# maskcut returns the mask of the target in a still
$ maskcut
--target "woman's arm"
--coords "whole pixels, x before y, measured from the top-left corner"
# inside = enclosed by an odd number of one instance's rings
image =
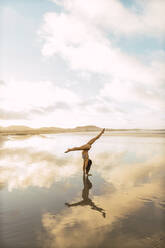
[[[85,160],[84,158],[83,171],[84,175],[86,172],[86,168],[88,165],[88,161],[89,159],[87,157]]]

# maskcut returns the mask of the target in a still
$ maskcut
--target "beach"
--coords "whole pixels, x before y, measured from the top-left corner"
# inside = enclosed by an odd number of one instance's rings
[[[164,232],[165,225],[164,162],[165,143],[164,136],[140,136],[128,134],[121,135],[105,133],[93,146],[89,154],[92,161],[91,176],[84,180],[82,170],[82,163],[81,152],[63,153],[68,147],[81,145],[94,136],[93,132],[83,133],[66,133],[25,136],[13,135],[0,137],[0,187],[1,185],[0,196],[1,201],[0,212],[2,222],[1,228],[3,247],[13,248],[26,247],[54,247],[58,248],[81,247],[87,248],[92,247],[112,247],[130,247],[138,248],[163,247],[165,239]]]

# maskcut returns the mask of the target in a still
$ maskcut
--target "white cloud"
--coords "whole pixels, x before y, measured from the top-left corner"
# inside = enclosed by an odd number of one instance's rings
[[[62,5],[66,11],[77,17],[81,18],[86,19],[91,22],[98,26],[107,30],[112,30],[116,34],[132,35],[136,35],[137,33],[142,34],[148,34],[154,36],[164,36],[164,29],[165,19],[164,14],[165,8],[165,4],[164,0],[154,0],[146,1],[142,0],[134,1],[134,5],[130,8],[126,8],[119,0],[92,0],[88,1],[80,0],[64,0],[59,2],[53,1]]]
[[[127,81],[122,81],[117,79],[109,83],[105,84],[103,88],[101,89],[100,94],[101,97],[108,97],[118,103],[131,103],[145,107],[152,108],[150,109],[160,110],[160,108],[164,108],[165,106],[165,90],[160,88],[161,87],[157,88],[156,86],[140,84],[141,83],[135,84],[131,83],[133,82]]]
[[[79,102],[79,99],[74,92],[68,89],[57,86],[53,83],[49,81],[31,82],[10,80],[8,83],[2,85],[1,87],[1,91],[0,95],[1,99],[1,106],[4,110],[15,111],[25,111],[23,112],[30,111],[36,109],[48,108],[48,107],[56,104],[59,102],[63,102],[64,100],[66,104],[70,104],[71,105],[76,103]]]
[[[132,57],[122,52],[118,47],[114,47],[108,37],[108,32],[98,25],[102,22],[102,18],[97,17],[102,11],[102,9],[106,10],[104,15],[111,19],[111,11],[115,15],[115,10],[113,10],[114,6],[119,6],[127,12],[131,11],[125,8],[117,1],[109,1],[105,0],[102,2],[96,0],[92,0],[89,5],[85,5],[83,1],[65,0],[63,3],[66,12],[60,14],[50,13],[45,14],[44,20],[44,24],[40,30],[40,34],[45,41],[42,50],[44,56],[60,55],[63,59],[67,61],[71,69],[87,71],[97,73],[106,74],[124,79],[135,80],[136,82],[141,81],[145,83],[150,83],[158,80],[161,75],[157,75],[155,66],[151,63],[150,67],[145,65],[135,57]],[[88,15],[94,12],[94,18],[88,18]],[[119,27],[126,22],[119,19],[120,23]],[[132,22],[130,19],[128,27]],[[116,23],[115,22],[112,18],[112,23]],[[94,23],[96,19],[98,23]],[[124,20],[128,18],[124,18]]]
[[[49,126],[59,126],[64,127],[76,125],[77,116],[79,114],[76,107],[81,101],[81,97],[76,94],[73,90],[67,89],[63,87],[57,86],[54,82],[48,81],[33,82],[29,81],[18,81],[12,80],[7,83],[2,84],[0,88],[0,97],[1,103],[0,114],[0,118],[4,121],[1,121],[1,125],[7,126],[15,124],[16,125],[26,125],[34,127]]]
[[[13,125],[13,119],[15,125],[28,125],[34,127],[47,126],[74,127],[80,125],[96,125],[104,127],[121,128],[132,128],[136,127],[145,128],[150,127],[159,128],[164,126],[164,119],[162,119],[164,112],[165,100],[163,88],[155,88],[157,87],[152,88],[148,85],[138,84],[134,84],[130,81],[118,79],[117,78],[110,82],[105,83],[96,96],[92,95],[86,99],[81,97],[72,90],[60,87],[58,87],[51,82],[40,82],[36,83],[32,82],[22,82],[10,81],[9,83],[1,85],[1,111],[0,115],[3,120],[0,125]]]
[[[44,187],[49,188],[54,182],[59,181],[63,178],[69,177],[73,175],[77,172],[79,168],[73,165],[73,157],[66,160],[62,158],[48,152],[42,151],[35,151],[30,149],[24,148],[17,148],[13,149],[1,149],[0,156],[0,160],[2,165],[0,167],[1,172],[0,177],[0,182],[4,184],[8,185],[8,190],[11,191],[17,188],[26,188],[30,186]],[[75,158],[75,164],[79,162],[79,160]]]
[[[164,159],[162,156],[158,157],[154,156],[145,161],[134,164],[130,161],[128,164],[124,163],[122,154],[112,153],[108,152],[107,154],[98,154],[97,159],[99,165],[98,168],[98,172],[104,179],[106,183],[109,182],[106,186],[106,188],[103,194],[92,196],[92,202],[101,209],[104,208],[106,213],[106,217],[103,222],[99,212],[93,211],[90,206],[83,207],[77,204],[77,207],[73,207],[70,209],[65,209],[59,214],[54,215],[49,212],[43,214],[42,219],[43,228],[46,233],[45,246],[48,244],[52,247],[56,247],[60,248],[65,246],[67,243],[66,247],[79,247],[79,242],[83,234],[86,238],[81,242],[82,247],[88,247],[89,242],[92,248],[97,246],[104,247],[104,242],[111,231],[119,233],[115,228],[122,224],[122,220],[129,222],[129,218],[132,214],[138,214],[145,205],[144,201],[151,200],[155,206],[158,202],[160,203],[164,196],[164,188],[162,187],[163,177],[161,178],[159,173],[162,169],[164,165]],[[124,247],[128,247],[130,244],[127,235],[125,239],[121,239],[120,233],[117,237],[124,241]],[[139,242],[139,238],[133,240],[130,247],[138,247]],[[80,202],[80,196],[73,198],[71,203]],[[66,226],[70,229],[74,235],[75,239],[66,230]],[[76,220],[77,225],[76,226],[73,220]],[[44,233],[42,231],[41,236],[43,237]],[[113,243],[115,248],[117,243]],[[96,235],[98,236],[97,241],[96,240]],[[95,228],[92,227],[94,223]],[[157,198],[154,197],[156,194]]]
[[[136,7],[126,8],[119,0],[105,0],[101,1],[97,0],[92,0],[86,3],[81,0],[65,0],[57,3],[62,5],[65,10],[61,13],[47,13],[44,17],[44,24],[40,30],[40,34],[44,40],[42,52],[44,56],[54,56],[58,54],[66,61],[72,70],[99,74],[107,77],[107,83],[104,82],[99,94],[95,98],[92,104],[87,104],[81,110],[84,115],[84,119],[92,120],[96,123],[102,123],[101,125],[107,123],[107,117],[100,114],[103,112],[111,116],[111,122],[108,123],[114,125],[119,121],[121,125],[132,125],[136,124],[141,127],[144,125],[144,120],[147,115],[147,121],[145,127],[154,125],[154,127],[164,124],[162,118],[165,104],[164,97],[165,94],[163,84],[165,78],[164,69],[164,60],[150,56],[151,59],[147,65],[142,61],[121,51],[118,47],[111,43],[110,32],[116,35],[145,35],[154,36],[158,38],[164,37],[164,26],[163,22],[164,18],[163,9],[165,8],[165,4],[162,0],[154,1],[139,1],[134,3],[142,10],[137,11]],[[158,116],[156,122],[153,116]],[[102,116],[101,121],[99,116]]]
[[[11,120],[15,115],[18,118],[23,118],[22,113],[27,113],[29,120],[33,122],[32,126],[48,126],[52,125],[65,127],[90,124],[109,127],[127,127],[138,123],[142,128],[146,114],[151,126],[154,122],[154,127],[163,126],[164,119],[162,119],[165,102],[163,83],[165,79],[164,68],[164,53],[160,58],[159,54],[150,57],[149,66],[142,61],[121,51],[115,44],[111,42],[111,33],[118,36],[127,35],[127,37],[134,35],[144,35],[154,36],[160,38],[164,37],[164,1],[159,0],[143,1],[145,0],[134,1],[135,5],[130,8],[126,8],[119,0],[92,0],[88,1],[76,0],[67,0],[55,1],[56,3],[61,4],[63,8],[61,13],[46,13],[44,16],[44,22],[39,33],[44,40],[43,45],[42,52],[44,56],[60,56],[67,62],[70,69],[78,72],[80,78],[76,78],[76,83],[82,90],[81,98],[73,89],[73,83],[69,89],[61,87],[50,81],[30,82],[12,80],[6,84],[0,84],[1,116],[4,120],[10,114]],[[98,95],[94,89],[92,95],[87,97],[85,93],[88,89],[87,85],[92,84],[89,88],[95,89],[95,81],[91,75],[98,75],[102,80],[99,79],[100,90]],[[82,75],[83,73],[91,76],[88,84],[83,85]],[[154,119],[155,115],[157,118],[156,122]],[[28,119],[25,123],[29,125]],[[66,78],[70,82],[70,78]],[[139,9],[136,9],[137,4]]]
[[[129,81],[122,81],[116,79],[110,83],[106,83],[100,91],[99,99],[109,99],[108,103],[105,102],[104,106],[110,106],[115,104],[116,110],[111,115],[116,116],[116,124],[118,117],[122,119],[118,125],[119,125],[131,128],[135,127],[142,128],[153,128],[164,127],[164,120],[161,118],[164,116],[165,102],[165,90],[159,86],[159,87],[148,85],[140,84],[136,84]],[[120,111],[117,110],[118,108]]]

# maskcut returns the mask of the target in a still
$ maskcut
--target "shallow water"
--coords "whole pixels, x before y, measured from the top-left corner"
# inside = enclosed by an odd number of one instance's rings
[[[81,152],[63,153],[68,147],[81,145],[87,142],[95,133],[70,133],[66,134],[25,136],[0,136],[0,238],[1,242],[0,247],[5,248],[31,248],[35,247],[50,248],[110,248],[139,248],[164,247],[165,239],[165,189],[165,138],[152,137],[111,136],[104,134],[93,146],[90,152],[90,157],[93,163],[91,170],[92,176],[83,179]]]

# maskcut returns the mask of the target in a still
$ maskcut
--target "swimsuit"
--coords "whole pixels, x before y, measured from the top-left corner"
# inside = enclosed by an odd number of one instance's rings
[[[85,160],[89,158],[88,153],[87,149],[86,151],[85,149],[82,153],[82,158]]]
[[[82,158],[85,159],[86,158],[86,154],[83,154],[82,152]]]

